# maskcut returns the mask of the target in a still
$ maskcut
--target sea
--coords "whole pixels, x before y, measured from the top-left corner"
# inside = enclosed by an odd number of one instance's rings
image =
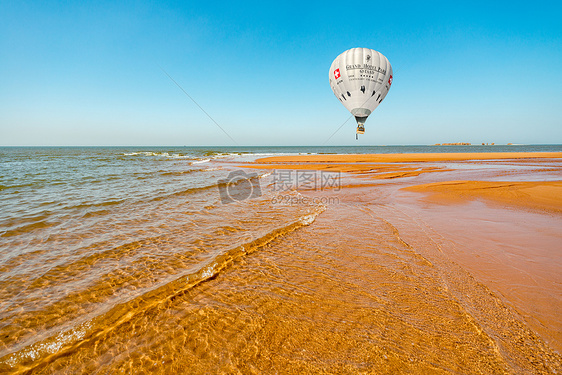
[[[468,276],[461,277],[446,260],[437,261],[404,240],[384,214],[391,201],[374,197],[375,209],[356,202],[357,196],[333,194],[332,199],[307,199],[299,189],[279,190],[275,184],[276,171],[240,168],[245,163],[267,156],[322,154],[468,152],[561,152],[562,145],[496,145],[492,146],[158,147],[0,147],[0,373],[124,373],[400,373],[553,373],[561,368],[560,357],[498,297]],[[356,177],[337,174],[338,187],[351,183]],[[461,289],[473,284],[471,291]]]

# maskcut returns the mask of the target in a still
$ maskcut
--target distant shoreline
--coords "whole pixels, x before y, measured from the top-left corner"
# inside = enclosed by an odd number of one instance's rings
[[[472,143],[468,142],[457,142],[453,143],[435,143],[434,146],[472,146]],[[494,146],[496,145],[495,142],[489,143],[485,143],[483,142],[479,145],[482,146]],[[507,143],[506,146],[510,146],[515,145],[512,143]],[[497,145],[500,146],[500,144]]]

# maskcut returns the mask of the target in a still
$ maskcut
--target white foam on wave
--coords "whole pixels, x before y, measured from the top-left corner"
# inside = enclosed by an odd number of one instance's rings
[[[166,157],[181,159],[191,159],[194,157],[189,155],[187,155],[173,154]]]
[[[36,342],[21,350],[11,354],[7,357],[4,363],[14,369],[18,367],[23,362],[34,361],[42,357],[58,353],[64,347],[78,342],[84,338],[91,327],[91,321],[86,321],[86,322],[68,330],[59,332],[53,337],[41,342]]]
[[[210,265],[212,266],[208,266],[201,274],[201,278],[202,280],[206,280],[212,277],[216,274],[215,265]]]
[[[185,159],[193,159],[194,157],[190,155],[172,154],[171,154],[167,152],[157,152],[146,151],[142,152],[136,152],[124,153],[121,155],[128,156],[134,156],[141,155],[145,156],[164,157],[168,158]]]
[[[252,155],[248,153],[244,153],[232,152],[230,153],[219,153],[212,155],[210,155],[210,158],[214,160],[215,159],[223,159],[237,157],[251,156]]]
[[[190,164],[197,164],[206,163],[211,161],[211,159],[203,159],[201,160],[194,161]]]
[[[313,223],[319,214],[323,212],[326,209],[324,208],[317,212],[311,213],[313,214],[306,215],[300,218],[299,221],[302,225],[307,226]]]

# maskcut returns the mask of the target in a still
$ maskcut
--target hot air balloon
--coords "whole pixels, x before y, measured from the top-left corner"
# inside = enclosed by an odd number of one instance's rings
[[[354,116],[357,122],[357,134],[364,134],[364,125],[367,118],[378,106],[386,96],[392,83],[393,77],[392,68],[387,58],[377,51],[366,48],[352,48],[339,55],[331,65],[329,73],[329,80],[331,88],[335,95]]]

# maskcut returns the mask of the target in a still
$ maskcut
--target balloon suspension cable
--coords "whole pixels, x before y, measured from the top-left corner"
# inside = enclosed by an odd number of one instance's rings
[[[355,116],[351,115],[337,128],[337,130],[332,133],[332,135],[325,140],[322,145],[324,145],[340,130],[348,121],[354,117]]]
[[[166,76],[197,106],[210,120],[226,135],[233,141],[236,145],[238,144],[217,122],[192,98],[183,88],[183,87],[178,84],[160,65],[159,67]]]

